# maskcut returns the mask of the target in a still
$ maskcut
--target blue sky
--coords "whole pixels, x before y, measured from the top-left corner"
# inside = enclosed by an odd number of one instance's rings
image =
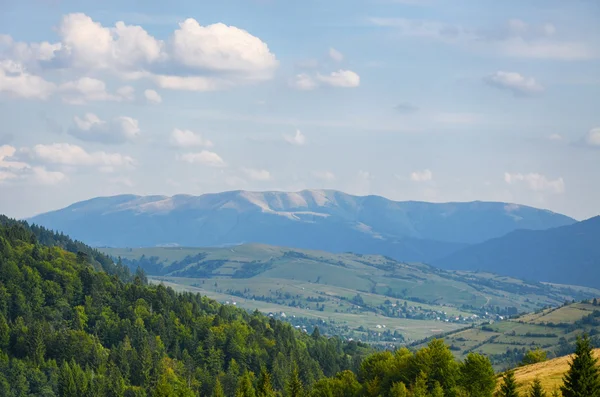
[[[546,208],[582,219],[599,214],[600,192],[600,3],[595,1],[535,0],[530,1],[454,0],[332,0],[310,1],[252,0],[211,2],[0,0],[0,200],[0,212],[17,217],[28,216],[96,196],[126,193],[147,194],[198,194],[228,190],[293,190],[331,188],[357,194],[378,194],[397,200],[454,201],[488,200],[513,202]]]

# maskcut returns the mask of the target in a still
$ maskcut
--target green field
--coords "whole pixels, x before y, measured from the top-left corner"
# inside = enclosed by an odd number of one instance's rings
[[[470,351],[484,354],[491,358],[497,369],[502,369],[509,366],[517,364],[524,352],[537,348],[547,351],[550,358],[569,354],[578,335],[586,332],[592,335],[600,334],[600,307],[587,303],[575,303],[564,306],[526,315],[505,321],[482,325],[454,332],[442,338],[451,346],[456,357],[463,360]]]
[[[421,264],[402,263],[386,257],[373,255],[339,254],[253,244],[222,248],[192,248],[170,247],[135,249],[101,249],[106,253],[121,260],[133,269],[140,265],[151,277],[153,282],[164,282],[181,289],[200,292],[223,302],[234,302],[244,308],[279,315],[283,312],[295,316],[297,325],[310,328],[320,321],[326,332],[378,343],[406,343],[436,334],[447,332],[484,321],[497,320],[511,314],[530,312],[543,308],[560,305],[566,300],[588,298],[599,295],[600,291],[576,287],[535,283],[484,273],[454,272],[445,271]],[[311,320],[302,323],[299,318]]]

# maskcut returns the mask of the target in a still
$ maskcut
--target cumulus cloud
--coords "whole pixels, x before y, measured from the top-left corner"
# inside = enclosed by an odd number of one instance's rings
[[[339,71],[330,73],[329,75],[317,75],[317,79],[322,83],[326,85],[334,87],[347,88],[354,88],[360,86],[360,76],[356,73],[352,71],[348,70],[339,70]]]
[[[540,93],[544,91],[544,87],[533,78],[528,78],[516,72],[510,72],[498,71],[484,78],[484,81],[489,85],[496,88],[507,90],[513,93],[514,96],[521,97],[531,96]]]
[[[68,179],[64,173],[56,171],[49,171],[42,167],[33,167],[31,171],[32,171],[30,178],[35,182],[42,185],[55,185],[65,181]]]
[[[30,99],[39,99],[44,100],[51,96],[56,88],[55,84],[47,81],[41,77],[29,73],[23,64],[10,60],[2,60],[0,63],[0,93],[6,93],[11,96],[19,98]]]
[[[139,137],[141,132],[138,120],[124,116],[118,117],[108,121],[101,120],[99,117],[92,113],[87,113],[82,117],[74,116],[74,125],[68,130],[69,134],[78,138],[84,141],[98,142],[108,144],[118,144],[135,141]]]
[[[290,83],[291,86],[296,89],[305,91],[312,90],[318,87],[318,84],[313,77],[305,73],[300,73],[295,76]]]
[[[188,130],[174,129],[171,133],[169,141],[172,146],[184,148],[189,147],[196,147],[200,146],[209,147],[209,148],[213,146],[212,142],[203,138],[201,134]]]
[[[190,164],[200,164],[212,167],[218,168],[227,166],[222,158],[216,153],[206,150],[202,150],[204,151],[193,153],[186,153],[180,156],[179,159]]]
[[[27,182],[39,185],[55,185],[68,179],[64,173],[56,171],[50,171],[41,166],[32,166],[29,164],[15,159],[15,156],[18,152],[16,148],[8,145],[0,146],[0,183],[13,182]]]
[[[17,161],[14,157],[17,151],[15,147],[8,145],[2,145],[0,148],[0,169],[5,169],[19,170],[29,168],[28,164],[23,162]]]
[[[415,171],[410,174],[410,177],[411,181],[418,182],[424,182],[431,181],[433,178],[433,174],[431,170],[427,169],[420,171]]]
[[[296,130],[296,132],[294,135],[284,134],[283,137],[286,142],[290,144],[298,146],[302,146],[306,144],[307,142],[306,136],[299,130]]]
[[[322,181],[325,181],[330,182],[336,179],[335,174],[330,171],[315,171],[313,172],[312,173],[313,177]]]
[[[133,101],[135,98],[135,89],[131,86],[123,86],[116,90],[116,92],[117,96],[123,100],[129,101]]]
[[[315,89],[322,85],[339,88],[357,88],[360,84],[360,76],[355,72],[348,70],[338,70],[340,71],[333,72],[327,75],[323,75],[319,73],[313,76],[306,73],[297,74],[290,82],[290,84],[293,88],[306,91]]]
[[[250,179],[256,181],[268,181],[272,179],[271,175],[269,171],[263,169],[243,168],[242,167],[242,172]]]
[[[596,128],[594,128],[587,133],[584,138],[584,141],[587,145],[595,147],[600,147],[600,127]]]
[[[243,30],[233,26],[228,26],[221,23],[206,26],[202,26],[195,20],[190,18],[179,24],[181,28],[175,31],[172,42],[172,57],[183,65],[196,69],[244,73],[247,77],[261,79],[270,78],[273,71],[278,65],[277,59],[270,51],[267,45],[258,38]]]
[[[123,22],[118,22],[112,27],[105,26],[82,13],[64,15],[57,29],[60,40],[56,43],[16,43],[10,36],[2,36],[0,52],[3,59],[16,61],[40,71],[59,68],[85,73],[91,71],[107,71],[124,79],[149,79],[160,87],[169,89],[203,91],[219,89],[271,79],[279,63],[275,56],[261,39],[240,28],[219,23],[203,26],[191,18],[181,22],[168,40],[157,39],[140,26],[127,25]],[[34,87],[39,91],[29,96],[46,98],[44,92],[53,89],[37,77],[24,71],[18,76],[0,71],[0,87],[5,91],[14,91],[25,97]],[[128,100],[133,92],[121,88],[115,95]],[[23,89],[23,84],[30,89]]]
[[[106,85],[103,81],[94,78],[84,77],[80,78],[80,79],[61,84],[58,88],[58,91],[61,95],[64,102],[71,104],[79,105],[94,101],[122,101],[134,99],[134,88],[129,86],[120,87],[114,95],[107,92]]]
[[[562,177],[552,180],[541,174],[537,173],[530,173],[526,174],[518,173],[507,173],[503,174],[505,182],[510,185],[523,184],[531,190],[541,192],[546,191],[557,194],[562,194],[565,190],[565,183]]]
[[[339,51],[334,48],[330,48],[329,51],[329,57],[333,60],[337,62],[339,62],[343,61],[344,57],[344,55]]]
[[[158,104],[162,103],[162,98],[157,91],[149,89],[144,90],[144,96],[147,102],[151,104]]]
[[[103,167],[102,170],[111,170],[117,167],[122,167],[133,166],[135,163],[131,157],[116,153],[108,153],[103,151],[93,152],[88,152],[80,146],[66,143],[55,143],[48,145],[39,144],[26,151],[33,161],[37,161],[48,164],[71,166],[94,166]]]

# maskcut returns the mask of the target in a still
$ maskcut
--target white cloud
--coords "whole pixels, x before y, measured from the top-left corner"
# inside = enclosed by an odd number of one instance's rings
[[[12,160],[8,160],[9,158],[13,158],[17,151],[15,147],[8,145],[2,145],[0,148],[0,169],[6,169],[19,170],[29,168],[29,165],[23,162],[16,161]]]
[[[157,86],[164,89],[201,92],[214,91],[233,86],[230,82],[212,77],[196,76],[187,76],[157,75],[152,75],[151,78]]]
[[[77,116],[74,119],[74,125],[68,130],[70,134],[82,140],[87,141],[98,142],[108,144],[117,144],[134,141],[139,137],[141,132],[138,120],[124,116],[118,117],[110,121],[102,121],[99,117],[92,113],[87,113],[81,118]]]
[[[314,77],[306,73],[297,74],[290,82],[290,86],[296,89],[306,91],[315,89],[322,85],[340,88],[354,88],[360,86],[360,76],[355,72],[348,70],[338,70],[340,71],[333,72],[328,75],[316,74]]]
[[[62,94],[62,98],[65,103],[80,105],[93,101],[116,101],[133,100],[134,96],[134,91],[133,87],[125,86],[118,89],[116,94],[111,94],[107,92],[106,85],[103,81],[93,78],[83,77],[77,80],[68,82],[60,85],[58,91]]]
[[[38,76],[28,73],[25,67],[20,63],[9,60],[2,60],[0,63],[0,93],[4,92],[15,97],[29,99],[40,99],[44,100],[51,96],[56,88],[55,84],[49,82]]]
[[[55,185],[65,181],[68,179],[64,173],[56,171],[49,171],[42,167],[33,167],[32,172],[30,178],[35,182],[42,185]]]
[[[336,179],[335,174],[329,171],[315,171],[311,173],[314,177],[320,180],[330,182],[335,180]]]
[[[144,91],[144,95],[147,102],[151,104],[159,104],[163,101],[161,97],[156,90],[147,89]]]
[[[306,144],[307,140],[305,135],[299,130],[296,130],[296,132],[294,135],[284,134],[283,138],[287,143],[298,146],[302,146]]]
[[[431,181],[433,178],[433,174],[431,170],[427,169],[420,171],[415,171],[410,174],[410,177],[411,181],[418,182],[424,182]]]
[[[565,189],[565,184],[562,176],[552,181],[542,174],[536,173],[523,174],[521,173],[507,173],[504,174],[504,179],[507,184],[512,185],[522,183],[526,185],[530,190],[542,192],[543,191],[547,191],[558,194],[564,193]]]
[[[587,144],[591,146],[595,146],[600,147],[600,127],[596,128],[594,128],[587,133],[584,139],[586,144]]]
[[[343,61],[344,57],[344,55],[339,51],[334,48],[330,48],[329,51],[329,57],[333,60],[337,62],[339,62]]]
[[[238,85],[271,79],[279,63],[264,41],[244,30],[220,23],[204,26],[191,18],[181,22],[168,41],[163,41],[155,38],[140,26],[127,25],[123,22],[118,22],[112,27],[106,27],[81,12],[64,16],[57,30],[60,39],[58,43],[15,43],[9,36],[3,36],[1,45],[5,50],[0,54],[3,58],[17,60],[38,70],[63,68],[79,74],[91,71],[107,71],[124,79],[149,79],[162,88],[182,90],[204,91],[229,88]],[[46,91],[50,90],[39,77],[24,73],[16,77],[0,71],[0,87],[4,86],[4,91],[14,91],[25,97],[47,97]],[[133,91],[120,89],[114,97],[130,100]],[[38,91],[28,94],[23,85]],[[108,95],[99,95],[104,101],[113,98]],[[74,83],[64,88],[75,89]]]
[[[57,143],[48,145],[39,144],[27,151],[32,159],[38,161],[49,164],[72,166],[92,166],[105,167],[104,169],[115,167],[120,167],[133,166],[135,163],[131,157],[116,153],[109,153],[102,151],[94,152],[90,153],[79,146],[66,143]]]
[[[152,37],[141,26],[128,26],[121,22],[117,22],[114,28],[108,28],[93,20],[87,15],[79,13],[65,15],[58,29],[62,45],[56,56],[71,65],[79,68],[125,70],[134,70],[164,58],[164,43]]]
[[[271,175],[269,171],[262,169],[242,168],[242,172],[249,178],[256,181],[267,181],[271,180]]]
[[[498,71],[486,77],[484,80],[488,85],[498,88],[510,91],[516,96],[520,97],[531,96],[540,93],[544,91],[544,87],[533,78],[527,78],[516,72],[510,72]]]
[[[212,142],[203,138],[201,134],[188,130],[175,129],[171,132],[170,139],[170,145],[183,148],[190,147],[194,147],[203,146],[209,148],[213,146]]]
[[[348,70],[339,70],[339,71],[330,73],[329,75],[317,75],[317,79],[322,83],[333,87],[350,88],[354,88],[360,86],[360,76],[356,73],[352,71]]]
[[[180,160],[191,164],[200,164],[212,167],[225,167],[226,164],[222,158],[216,153],[209,151],[204,150],[197,153],[185,153],[179,157]]]
[[[243,73],[249,78],[264,79],[270,77],[278,65],[276,58],[270,51],[267,45],[258,38],[243,30],[233,26],[228,26],[221,23],[206,26],[202,26],[195,20],[190,18],[179,24],[181,28],[174,32],[172,54],[175,60],[190,68],[214,71],[222,71]]]
[[[135,100],[135,90],[133,87],[129,86],[123,86],[116,90],[117,95],[124,100],[131,101]]]
[[[290,83],[291,86],[296,89],[305,91],[312,90],[318,87],[318,83],[312,77],[305,73],[300,73],[302,74],[297,74],[294,78]]]

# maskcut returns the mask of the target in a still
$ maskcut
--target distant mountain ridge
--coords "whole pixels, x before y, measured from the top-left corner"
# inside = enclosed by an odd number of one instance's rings
[[[546,229],[576,223],[574,219],[553,212],[515,204],[488,202],[455,203],[397,202],[378,196],[355,196],[333,190],[305,190],[300,192],[262,192],[232,191],[205,195],[147,196],[125,195],[96,198],[74,204],[66,208],[32,217],[29,221],[67,233],[93,246],[130,247],[144,247],[172,244],[184,246],[220,246],[245,243],[256,243],[339,252],[376,253],[407,261],[429,261],[446,256],[467,246],[506,234],[517,229]]]
[[[600,287],[600,215],[587,220],[570,225],[544,230],[517,230],[504,236],[471,246],[432,262],[436,266],[447,269],[491,272],[523,279],[595,287]]]

